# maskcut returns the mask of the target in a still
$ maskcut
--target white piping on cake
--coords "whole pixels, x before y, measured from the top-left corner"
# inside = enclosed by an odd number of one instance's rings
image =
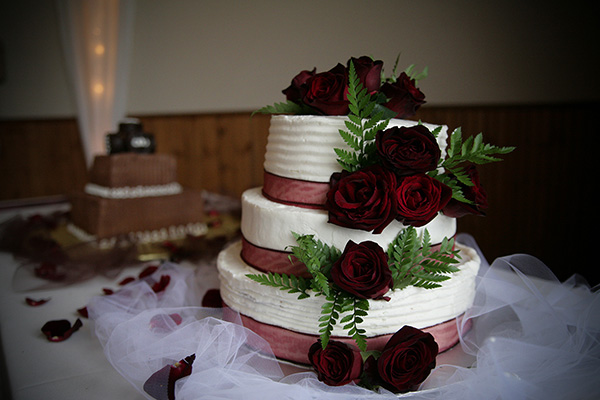
[[[111,188],[91,183],[86,184],[84,191],[88,194],[100,197],[114,199],[138,198],[147,197],[152,197],[178,194],[182,192],[182,186],[176,182],[166,184],[164,185],[144,186],[126,187],[121,187]]]
[[[168,240],[176,240],[185,238],[188,235],[199,236],[208,233],[208,226],[204,223],[190,223],[185,225],[169,226],[171,227],[152,230],[131,232],[126,235],[129,240],[140,243],[153,243]],[[67,230],[80,241],[88,242],[96,240],[98,238],[70,222],[67,226]],[[98,246],[104,249],[114,247],[117,241],[117,237],[98,239]]]

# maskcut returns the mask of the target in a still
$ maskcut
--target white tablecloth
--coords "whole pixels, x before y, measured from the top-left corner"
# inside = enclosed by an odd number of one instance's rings
[[[102,294],[102,288],[116,288],[118,280],[114,281],[101,277],[58,289],[19,293],[12,289],[13,274],[18,265],[11,254],[0,253],[0,331],[3,355],[2,370],[2,387],[1,398],[20,400],[47,399],[75,400],[114,399],[143,399],[144,397],[133,387],[112,367],[103,354],[103,350],[93,331],[93,324],[89,320],[82,318],[83,327],[64,342],[49,342],[41,332],[41,328],[48,320],[65,319],[74,322],[79,316],[76,309],[83,307],[92,296]],[[0,212],[0,222],[20,212],[30,213],[49,212],[66,206],[49,206],[7,210]],[[43,306],[31,307],[25,303],[25,297],[40,298],[52,298]],[[136,274],[137,270],[125,270],[122,275]]]

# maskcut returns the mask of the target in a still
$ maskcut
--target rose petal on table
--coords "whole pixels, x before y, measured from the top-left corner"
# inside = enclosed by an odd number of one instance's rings
[[[80,308],[77,310],[78,314],[85,318],[87,318],[89,317],[87,307],[85,306],[81,308]]]
[[[83,325],[79,317],[71,327],[71,322],[65,319],[61,320],[54,320],[46,322],[41,329],[42,331],[49,341],[55,342],[59,342],[63,341],[67,339],[76,331]]]
[[[147,267],[139,273],[138,278],[141,279],[145,277],[149,276],[155,272],[158,268],[158,266],[154,265],[152,265]]]
[[[171,331],[173,327],[173,324],[180,325],[182,321],[182,316],[176,313],[169,314],[161,313],[163,314],[158,314],[152,317],[149,324],[152,331],[162,333]]]
[[[115,291],[109,288],[104,288],[102,289],[105,295],[112,295],[114,292]]]
[[[44,304],[50,300],[50,298],[39,299],[35,299],[28,297],[26,297],[25,302],[26,300],[26,304],[27,304],[34,307],[39,306]]]
[[[168,275],[162,275],[159,281],[154,283],[152,286],[152,290],[156,293],[158,293],[165,290],[168,285],[170,281],[170,276]]]
[[[174,400],[175,398],[174,390],[176,381],[191,374],[192,370],[192,365],[195,359],[195,354],[194,354],[179,361],[172,365],[167,365],[150,376],[143,386],[144,391],[157,400]]]
[[[118,283],[119,286],[123,286],[136,280],[135,279],[134,277],[126,277]]]

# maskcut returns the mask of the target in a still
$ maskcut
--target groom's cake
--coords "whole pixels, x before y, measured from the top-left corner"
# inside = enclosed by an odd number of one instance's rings
[[[309,363],[309,349],[315,342],[333,340],[354,343],[372,350],[381,350],[391,335],[407,325],[432,333],[442,352],[458,342],[457,320],[472,304],[480,261],[475,250],[453,242],[456,231],[456,217],[468,212],[481,215],[486,200],[475,173],[469,168],[448,163],[450,170],[444,168],[443,160],[457,161],[456,148],[448,148],[448,127],[388,117],[407,118],[424,101],[413,80],[404,73],[393,81],[380,83],[381,63],[362,57],[326,72],[302,71],[284,92],[288,101],[260,110],[273,113],[301,113],[311,109],[320,115],[272,115],[265,157],[263,187],[247,190],[242,197],[242,239],[222,251],[218,259],[221,296],[225,305],[241,314],[242,322],[268,341],[277,357],[301,363]],[[368,89],[360,94],[357,82]],[[451,141],[462,142],[461,138],[453,136]],[[384,105],[378,108],[375,99]]]
[[[70,199],[71,209],[72,231],[81,236],[102,239],[112,238],[122,235],[133,235],[134,239],[148,242],[168,239],[181,238],[188,234],[200,234],[207,228],[203,223],[203,200],[201,192],[182,187],[177,181],[176,161],[173,156],[166,154],[154,154],[154,143],[153,136],[142,131],[141,124],[136,120],[128,120],[120,124],[119,132],[107,135],[107,149],[109,154],[96,156],[89,174],[89,180],[83,191],[73,193]]]

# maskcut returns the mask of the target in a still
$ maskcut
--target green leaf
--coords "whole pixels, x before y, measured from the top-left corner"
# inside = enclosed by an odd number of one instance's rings
[[[300,114],[306,111],[308,109],[297,103],[287,100],[289,101],[283,102],[278,102],[268,106],[263,107],[253,112],[252,116],[256,114]]]

